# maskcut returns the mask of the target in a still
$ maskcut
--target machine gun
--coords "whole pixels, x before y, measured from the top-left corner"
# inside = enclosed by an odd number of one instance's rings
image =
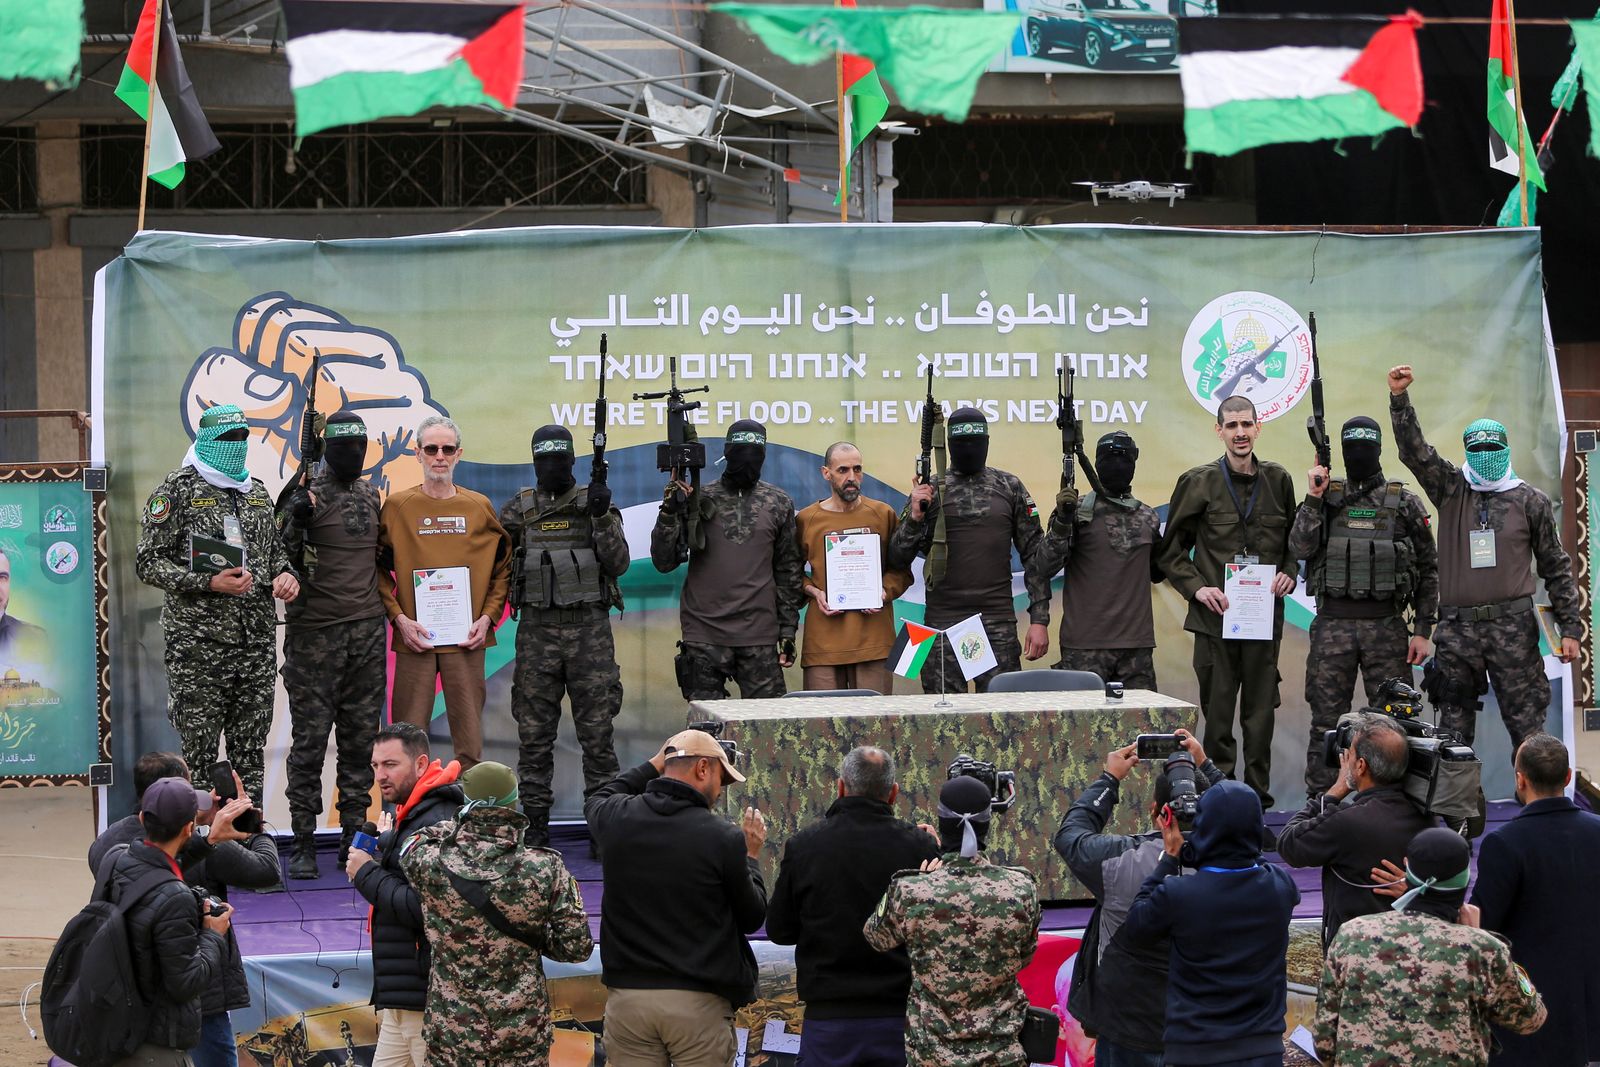
[[[1317,464],[1327,471],[1331,466],[1331,445],[1326,426],[1323,386],[1317,344],[1317,333],[1315,313],[1308,313],[1308,325],[1310,334],[1313,371],[1311,387],[1312,413],[1306,420],[1307,432],[1315,451]],[[1326,479],[1319,479],[1319,487]]]
[[[916,464],[915,475],[918,484],[932,484],[934,473],[933,452],[936,428],[943,420],[942,409],[934,397],[933,384],[933,363],[929,360],[926,371],[926,394],[921,419],[920,453]]]
[[[608,464],[605,458],[607,439],[607,408],[605,392],[607,377],[606,361],[607,355],[607,334],[601,333],[599,345],[600,364],[598,397],[594,404],[593,415],[594,431],[591,438],[592,446],[592,458],[589,484],[606,485],[608,475]]]
[[[1061,489],[1073,488],[1075,484],[1075,463],[1081,466],[1092,490],[1098,495],[1104,496],[1104,490],[1095,469],[1084,451],[1081,419],[1076,418],[1074,395],[1074,369],[1063,356],[1057,369],[1058,385],[1058,409],[1056,424],[1061,431],[1062,445],[1062,466]]]
[[[676,356],[669,360],[670,386],[667,391],[633,393],[634,401],[666,399],[668,441],[657,446],[657,465],[659,471],[667,473],[674,483],[688,483],[689,490],[686,498],[681,489],[672,489],[677,504],[686,514],[684,547],[697,549],[705,547],[699,527],[699,498],[700,472],[705,468],[705,449],[686,414],[702,406],[702,401],[685,401],[685,394],[709,392],[710,386],[681,389],[676,382]]]
[[[322,442],[317,430],[316,389],[320,365],[320,352],[312,356],[311,366],[303,383],[306,401],[301,424],[299,466],[280,492],[276,502],[276,509],[281,513],[289,504],[291,497],[308,483],[310,468],[321,458]]]
[[[933,392],[933,363],[930,359],[926,368],[926,392],[921,423],[920,452],[916,465],[916,477],[919,484],[932,484],[935,488],[935,497],[928,503],[929,513],[935,516],[933,534],[926,553],[923,576],[926,588],[931,591],[941,583],[947,569],[948,559],[948,544],[946,518],[941,506],[944,478],[946,471],[946,444],[943,435],[944,414]]]

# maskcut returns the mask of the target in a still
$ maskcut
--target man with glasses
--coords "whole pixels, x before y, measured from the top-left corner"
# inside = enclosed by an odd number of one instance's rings
[[[169,473],[148,499],[136,556],[136,572],[142,581],[166,591],[162,619],[169,693],[169,718],[179,735],[187,765],[202,770],[216,762],[220,739],[225,735],[228,755],[249,796],[263,797],[263,748],[272,717],[276,660],[276,600],[293,601],[300,587],[277,530],[273,503],[263,483],[246,470],[250,425],[235,405],[218,405],[202,413],[193,444],[180,467]]]
[[[432,714],[436,684],[443,692],[452,743],[463,771],[480,761],[482,746],[481,714],[486,694],[484,667],[486,647],[494,644],[494,629],[506,603],[512,545],[490,501],[482,495],[454,485],[453,472],[463,452],[458,426],[445,416],[429,416],[418,425],[416,453],[425,475],[422,484],[390,495],[380,511],[380,567],[393,569],[393,582],[380,579],[379,591],[394,629],[395,664],[390,719],[426,728]]]

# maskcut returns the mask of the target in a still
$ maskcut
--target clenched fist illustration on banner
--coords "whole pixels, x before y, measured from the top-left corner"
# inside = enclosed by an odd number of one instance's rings
[[[365,472],[383,495],[420,483],[422,470],[411,455],[416,424],[429,415],[446,415],[445,409],[431,399],[425,377],[406,364],[398,339],[378,328],[354,324],[335,311],[297,300],[285,292],[270,292],[246,302],[236,318],[231,348],[210,348],[198,358],[185,383],[182,400],[185,429],[193,439],[201,414],[214,404],[238,404],[251,425],[247,467],[275,497],[300,464],[301,427],[306,407],[306,379],[314,357],[319,357],[315,408],[323,418],[345,409],[359,415],[366,424],[369,440]]]

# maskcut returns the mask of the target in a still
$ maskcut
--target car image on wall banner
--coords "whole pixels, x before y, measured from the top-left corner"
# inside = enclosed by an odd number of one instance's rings
[[[1217,0],[985,0],[985,10],[1025,13],[1026,18],[1005,51],[988,67],[993,72],[1098,73],[1177,73],[1179,17],[1215,16]]]

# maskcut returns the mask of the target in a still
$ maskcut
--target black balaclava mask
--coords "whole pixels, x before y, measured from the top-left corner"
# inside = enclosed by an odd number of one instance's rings
[[[1125,497],[1130,495],[1139,452],[1133,437],[1124,431],[1115,431],[1105,435],[1097,441],[1095,464],[1097,474],[1107,493],[1115,497]]]
[[[1454,923],[1466,899],[1470,870],[1470,844],[1458,834],[1440,826],[1419,832],[1407,845],[1405,861],[1408,892],[1391,906],[1396,910],[1426,914]]]
[[[532,452],[537,484],[540,490],[554,494],[564,493],[576,483],[573,474],[574,459],[573,436],[565,427],[557,425],[544,425],[536,431],[532,439]]]
[[[760,479],[766,453],[766,434],[764,425],[754,420],[741,419],[731,425],[725,439],[723,480],[736,490],[746,491],[754,487]]]
[[[987,418],[975,407],[963,407],[955,410],[949,417],[948,436],[948,447],[951,467],[957,474],[970,476],[976,474],[986,466],[989,447],[989,435]]]
[[[324,449],[323,456],[336,480],[347,483],[353,482],[360,477],[366,465],[368,442],[366,427],[361,419],[353,412],[341,411],[329,417],[324,430]]]
[[[1342,428],[1341,442],[1346,478],[1350,483],[1362,483],[1381,473],[1381,431],[1377,421],[1365,416],[1356,416],[1347,421]]]

